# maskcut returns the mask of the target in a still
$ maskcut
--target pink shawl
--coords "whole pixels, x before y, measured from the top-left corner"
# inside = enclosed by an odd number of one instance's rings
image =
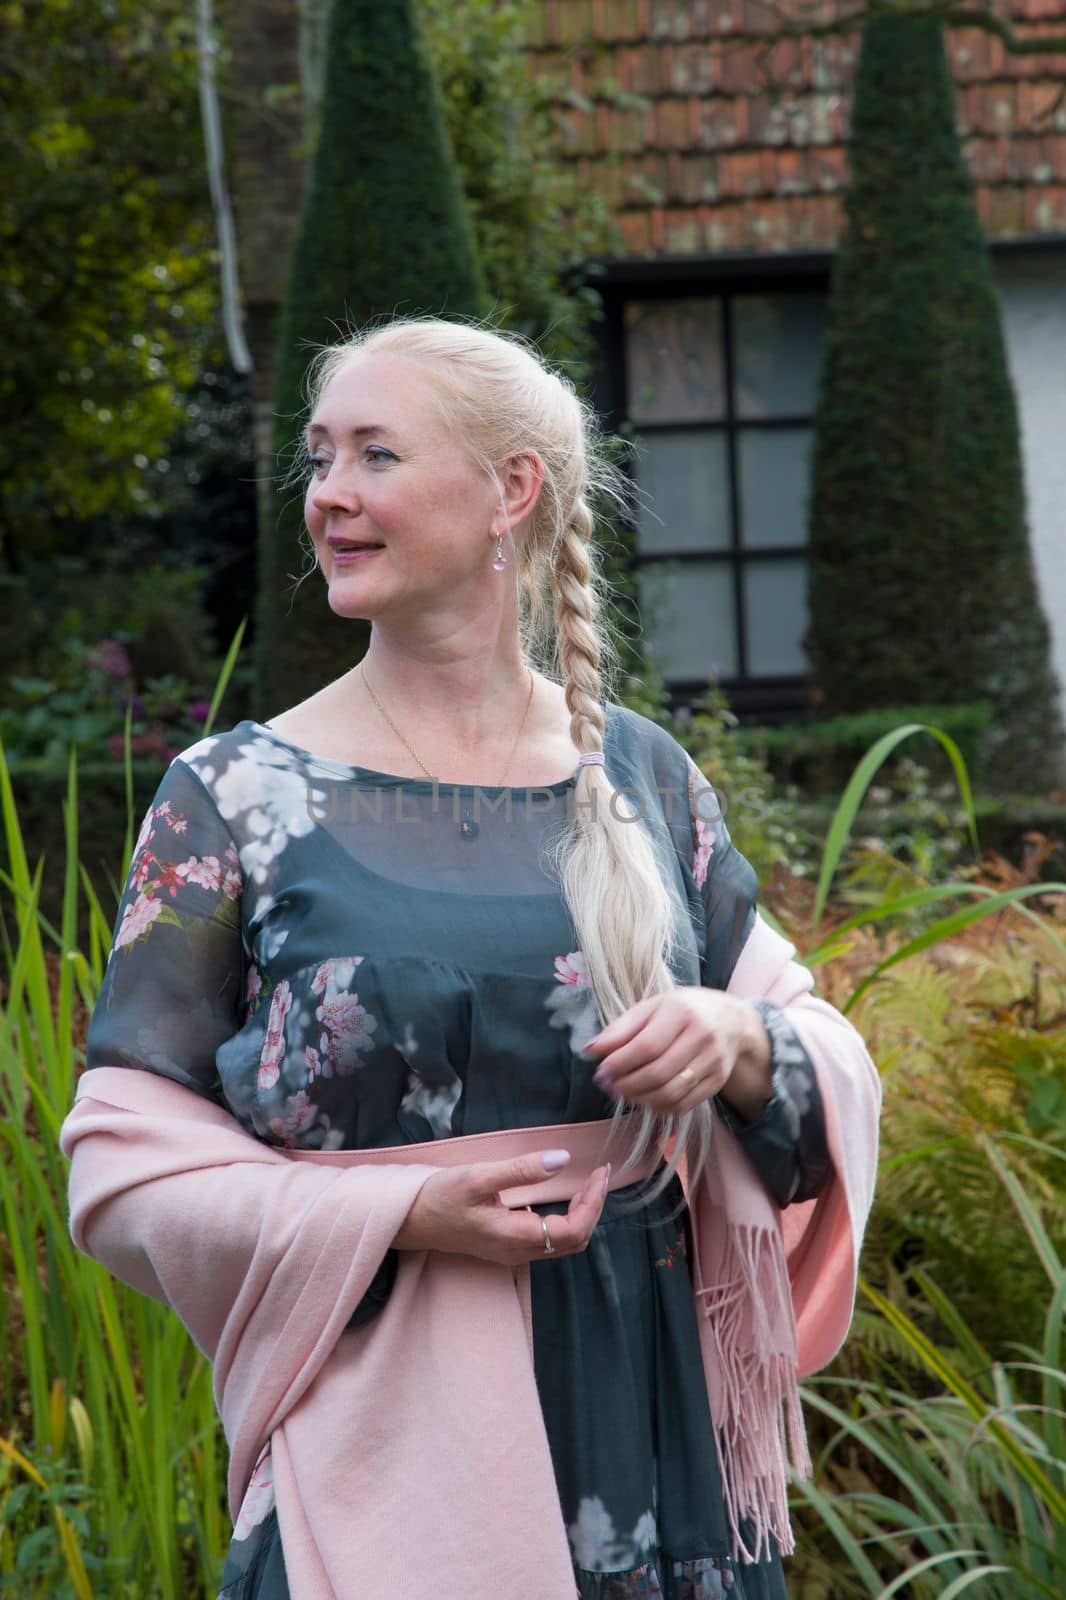
[[[384,1309],[360,1328],[345,1328],[428,1175],[439,1166],[566,1147],[570,1165],[535,1188],[503,1190],[505,1204],[570,1197],[601,1159],[608,1122],[503,1131],[372,1151],[285,1151],[244,1132],[227,1111],[167,1078],[129,1068],[98,1068],[83,1074],[60,1140],[71,1166],[71,1232],[75,1243],[126,1283],[174,1308],[213,1367],[214,1392],[230,1448],[229,1502],[236,1520],[267,1445],[292,1600],[475,1600],[573,1600],[573,1569],[534,1377],[528,1267],[510,1268],[456,1253],[404,1251]],[[834,1174],[818,1199],[779,1211],[722,1122],[694,1194],[681,1167],[692,1217],[694,1289],[710,1407],[717,1429],[735,1551],[753,1560],[772,1534],[786,1553],[794,1547],[787,1514],[785,1432],[797,1472],[810,1471],[795,1380],[827,1363],[842,1343],[852,1316],[859,1248],[873,1194],[881,1084],[861,1037],[841,1013],[812,994],[812,973],[792,959],[796,950],[758,915],[727,989],[743,998],[763,997],[786,1010],[814,1063],[825,1108]],[[755,1550],[741,1545],[737,1521],[746,1514],[756,1525]],[[614,1150],[614,1184],[633,1182],[649,1165],[624,1171]]]

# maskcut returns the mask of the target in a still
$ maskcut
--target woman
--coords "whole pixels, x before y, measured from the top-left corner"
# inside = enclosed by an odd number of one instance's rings
[[[794,1463],[805,1464],[794,1378],[832,1355],[850,1320],[859,1240],[872,1195],[879,1086],[863,1042],[755,910],[755,874],[732,845],[712,788],[664,728],[604,698],[606,648],[590,494],[623,492],[586,405],[517,338],[435,319],[399,319],[320,352],[312,366],[305,520],[333,612],[373,623],[365,659],[268,725],[246,720],[185,750],[165,774],[134,850],[75,1107],[65,1125],[75,1240],[128,1282],[174,1306],[212,1362],[230,1447],[234,1534],[221,1583],[224,1600],[395,1600],[396,1596],[780,1600],[788,1532],[781,1405],[787,1403]]]

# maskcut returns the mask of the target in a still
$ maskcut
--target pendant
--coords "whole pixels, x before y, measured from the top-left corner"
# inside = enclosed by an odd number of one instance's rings
[[[475,839],[479,831],[479,824],[469,819],[465,819],[458,825],[458,832],[461,837],[467,840]]]

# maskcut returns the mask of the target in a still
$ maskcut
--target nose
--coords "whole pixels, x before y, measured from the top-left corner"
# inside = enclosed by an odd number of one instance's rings
[[[355,489],[345,482],[345,476],[334,462],[327,470],[324,478],[315,480],[311,495],[311,503],[320,511],[324,513],[330,509],[338,507],[347,510],[358,508],[359,502]]]

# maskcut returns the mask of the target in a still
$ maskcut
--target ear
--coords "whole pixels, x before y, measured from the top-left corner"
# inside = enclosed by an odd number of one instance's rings
[[[512,529],[521,524],[531,515],[536,505],[542,488],[544,477],[543,462],[534,450],[511,456],[498,471],[501,494],[501,507]]]

